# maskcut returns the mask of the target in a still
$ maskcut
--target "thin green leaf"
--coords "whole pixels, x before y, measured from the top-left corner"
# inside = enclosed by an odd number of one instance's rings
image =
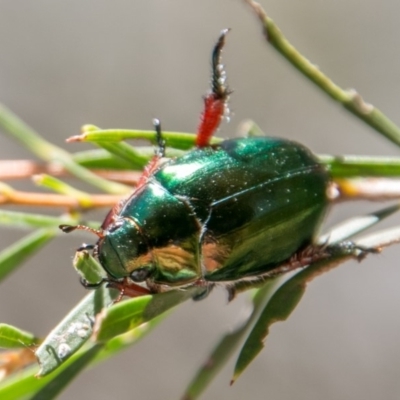
[[[157,142],[156,136],[154,131],[138,130],[111,129],[105,130],[95,130],[89,129],[88,131],[84,131],[81,135],[74,136],[68,139],[71,141],[86,141],[99,143],[100,142],[116,142],[131,139],[141,139],[149,141],[156,146]],[[170,132],[162,132],[163,139],[168,147],[172,147],[176,149],[186,150],[190,149],[195,145],[196,135],[188,133]],[[223,139],[215,137],[211,138],[211,144],[216,144],[222,141]]]
[[[56,234],[55,229],[42,229],[34,232],[21,239],[0,252],[0,280],[4,278],[24,261],[51,240]]]
[[[140,164],[136,164],[133,160],[126,161],[126,160],[109,153],[109,151],[102,149],[97,149],[93,150],[83,151],[72,154],[74,161],[87,168],[102,169],[115,169],[119,170],[140,169],[142,162]],[[154,146],[141,146],[135,149],[145,158],[150,159],[154,154]],[[183,155],[184,151],[167,147],[166,152],[168,157],[177,157]]]
[[[370,177],[374,176],[387,177],[396,177],[400,176],[400,158],[396,157],[382,157],[360,156],[344,155],[340,156],[322,155],[318,155],[320,162],[326,165],[334,178],[351,177]]]
[[[269,327],[276,322],[286,320],[290,314],[297,305],[301,298],[305,290],[305,287],[301,285],[298,286],[292,285],[290,287],[286,287],[287,289],[267,305],[262,316],[260,318],[250,334],[242,348],[235,367],[232,382],[233,383],[254,359],[264,347],[263,340],[269,333]]]
[[[96,150],[81,151],[73,154],[73,159],[79,164],[88,168],[105,169],[130,170],[131,169],[140,169],[143,164],[141,160],[140,163],[135,163],[132,159],[128,161],[117,156],[109,153],[109,151],[102,149],[94,149]],[[143,157],[149,160],[154,154],[154,146],[141,146],[134,149]],[[166,151],[168,157],[177,157],[183,155],[185,152],[181,150],[171,148],[167,148]]]
[[[15,374],[0,382],[0,398],[10,400],[17,400],[26,399],[28,395],[34,393],[40,387],[46,383],[46,381],[51,380],[52,376],[41,379],[40,380],[34,377],[34,375],[37,370],[37,365],[26,369]]]
[[[83,166],[87,168],[100,169],[105,169],[128,170],[132,168],[132,163],[124,160],[111,154],[107,151],[103,149],[92,149],[94,150],[89,150],[77,152],[72,155],[74,161]]]
[[[38,374],[40,377],[48,374],[58,367],[64,362],[82,346],[92,334],[95,316],[106,307],[110,306],[119,295],[118,291],[107,289],[102,287],[88,294],[59,324],[46,338],[36,352],[37,357],[41,368]]]
[[[79,276],[83,279],[88,283],[94,285],[99,283],[103,281],[103,279],[107,277],[104,268],[86,251],[77,251],[74,256],[73,265],[77,272]]]
[[[22,228],[58,228],[58,226],[64,224],[71,225],[75,225],[77,222],[77,220],[68,216],[54,217],[46,215],[41,214],[20,212],[4,210],[0,210],[0,225],[5,225],[13,227]],[[96,228],[101,224],[97,221],[91,221],[89,222],[85,222],[86,225],[91,227]]]
[[[95,345],[78,355],[76,359],[60,372],[55,378],[50,381],[39,390],[30,400],[50,400],[55,398],[94,358],[104,346],[100,345]]]
[[[88,208],[92,206],[93,202],[90,195],[87,193],[77,189],[66,183],[52,176],[45,174],[39,174],[34,177],[34,182],[38,185],[49,189],[57,193],[67,195],[74,198],[78,201],[80,206]]]
[[[69,172],[83,181],[100,189],[107,193],[120,194],[129,193],[130,188],[124,185],[109,181],[100,177],[76,163],[68,152],[60,148],[45,140],[36,132],[3,105],[0,105],[0,126],[13,137],[21,143],[34,154],[41,159],[49,162],[54,161],[58,162],[64,166]]]
[[[394,213],[400,211],[400,203],[392,206],[386,207],[375,212],[368,214],[351,218],[331,228],[329,232],[321,236],[318,241],[321,245],[326,244],[332,244],[341,242],[341,241],[349,239],[380,222]]]
[[[9,349],[16,348],[20,348],[29,347],[35,345],[40,341],[33,334],[10,325],[2,323],[0,323],[0,347]]]
[[[15,400],[20,400],[28,395],[32,396],[40,390],[48,391],[54,385],[58,391],[62,389],[76,377],[72,371],[78,367],[82,368],[89,363],[92,365],[102,362],[131,345],[136,343],[157,326],[164,316],[162,315],[149,322],[142,325],[131,331],[117,337],[108,342],[106,346],[100,345],[100,352],[95,351],[88,356],[84,356],[88,351],[91,352],[91,347],[85,350],[81,350],[76,353],[52,373],[38,379],[35,375],[37,368],[36,366],[20,372],[11,376],[0,383],[0,399]],[[73,370],[63,375],[63,371],[70,368]],[[50,397],[39,397],[47,400]]]
[[[95,339],[100,342],[109,340],[118,335],[125,333],[141,324],[154,318],[180,303],[189,299],[199,293],[200,288],[190,288],[183,291],[171,291],[166,293],[136,297],[114,305],[111,309],[106,310],[99,322],[97,331],[95,333]]]
[[[331,98],[339,103],[347,110],[398,146],[400,146],[400,128],[384,114],[370,103],[365,102],[363,98],[353,89],[346,90],[341,88],[322,72],[320,68],[305,57],[290,43],[272,19],[269,17],[260,4],[252,0],[245,0],[252,8],[260,20],[263,27],[265,37],[268,44],[273,46],[282,56],[300,72]]]
[[[137,342],[146,335],[163,319],[159,317],[149,322],[138,327],[117,338],[115,338],[106,344],[101,343],[93,346],[88,349],[78,353],[76,358],[71,363],[67,363],[67,366],[50,382],[42,387],[31,400],[52,399],[56,397],[86,366],[106,359],[129,346]]]
[[[53,398],[58,394],[69,384],[86,365],[92,361],[94,357],[98,354],[102,347],[101,345],[96,345],[77,353],[55,371],[53,373],[39,379],[34,375],[37,370],[37,366],[26,369],[15,374],[0,383],[0,399],[15,400],[28,399],[38,399],[49,400]]]
[[[231,333],[227,334],[221,338],[221,340],[214,348],[208,358],[203,364],[185,390],[182,400],[193,400],[198,398],[204,392],[233,354],[247,330],[248,327],[246,323],[245,325]]]
[[[265,307],[259,319],[253,328],[240,352],[235,368],[232,383],[236,380],[264,347],[264,339],[268,335],[270,326],[276,322],[286,320],[298,304],[306,289],[307,283],[316,277],[342,264],[347,260],[353,258],[357,259],[360,255],[365,256],[367,253],[362,252],[359,247],[379,250],[383,247],[400,242],[400,228],[395,228],[376,233],[367,237],[361,238],[355,242],[355,246],[341,246],[332,248],[330,257],[312,264],[300,272],[296,274],[279,288]]]
[[[394,228],[386,229],[364,236],[356,241],[357,245],[363,248],[376,248],[379,253],[383,248],[400,242],[400,227],[396,227]]]
[[[156,317],[149,321],[144,323],[133,329],[121,335],[119,335],[108,341],[106,345],[103,349],[98,355],[94,361],[96,363],[105,360],[118,353],[130,346],[135,344],[143,338],[155,328],[169,313],[167,312]]]
[[[108,152],[119,157],[123,160],[130,163],[131,168],[136,168],[141,170],[146,166],[150,159],[154,154],[154,150],[152,155],[148,156],[144,155],[139,151],[138,151],[127,143],[123,142],[97,142],[97,145],[108,151]]]
[[[253,308],[250,315],[246,319],[245,323],[238,328],[222,337],[218,343],[207,358],[185,390],[182,400],[193,400],[198,398],[210,384],[232,355],[248,330],[252,326],[267,302],[276,290],[282,280],[282,276],[273,280],[268,281],[262,288],[258,290],[253,298]]]

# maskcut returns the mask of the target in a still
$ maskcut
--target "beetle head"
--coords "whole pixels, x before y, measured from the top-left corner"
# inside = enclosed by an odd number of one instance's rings
[[[142,282],[146,280],[154,270],[154,265],[151,252],[144,236],[140,229],[132,219],[126,218],[119,218],[103,231],[103,235],[98,241],[96,245],[95,251],[102,266],[106,270],[109,275],[115,279],[121,279],[129,276],[134,282]]]
[[[97,230],[84,225],[60,225],[60,229],[66,233],[76,230],[85,230],[95,234],[100,237],[95,246],[91,245],[83,245],[79,250],[93,249],[93,255],[98,257],[100,263],[109,276],[109,281],[118,281],[128,277],[135,282],[143,282],[154,272],[155,268],[152,253],[143,234],[138,226],[132,219],[126,218],[115,218],[115,213],[113,213],[111,218],[107,217],[108,224],[103,224],[101,230]]]

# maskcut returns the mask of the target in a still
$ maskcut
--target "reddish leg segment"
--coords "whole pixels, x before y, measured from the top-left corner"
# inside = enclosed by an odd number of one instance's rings
[[[229,31],[229,29],[224,29],[221,33],[212,53],[212,70],[211,91],[204,99],[204,109],[201,115],[199,126],[198,126],[196,142],[197,147],[205,147],[209,146],[211,138],[219,126],[221,121],[225,114],[227,109],[227,103],[230,92],[225,83],[225,72],[221,60],[222,49],[225,43],[225,39],[226,35]]]

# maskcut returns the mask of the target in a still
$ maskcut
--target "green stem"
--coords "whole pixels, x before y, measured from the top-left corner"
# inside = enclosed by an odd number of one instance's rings
[[[321,163],[325,164],[334,178],[366,177],[400,177],[400,158],[392,157],[353,156],[353,155],[334,156],[328,155],[317,155]]]
[[[295,48],[285,37],[272,19],[267,16],[261,5],[251,0],[244,0],[253,8],[263,25],[264,33],[268,42],[287,60],[297,69],[334,100],[338,102],[348,110],[394,143],[400,146],[400,128],[395,124],[379,110],[371,104],[365,102],[361,96],[354,90],[345,90],[338,86]]]
[[[75,225],[79,222],[77,218],[66,216],[54,217],[46,215],[31,213],[3,210],[0,209],[0,225],[9,226],[16,228],[56,228],[60,225],[64,224],[71,225]],[[91,221],[85,221],[85,225],[96,228],[101,224],[99,222]]]
[[[44,140],[40,135],[27,125],[14,114],[4,106],[0,104],[0,126],[13,137],[19,141],[34,154],[39,158],[48,162],[52,161],[57,162],[64,166],[70,173],[84,181],[108,193],[119,194],[127,193],[132,190],[124,185],[109,181],[98,176],[75,162],[70,154],[64,150]]]
[[[52,176],[45,174],[41,174],[33,177],[35,183],[40,186],[45,187],[57,193],[63,194],[75,198],[79,202],[80,207],[88,208],[93,206],[93,202],[91,196],[87,193],[83,192]]]
[[[2,251],[0,253],[0,281],[7,276],[16,268],[29,257],[40,249],[52,239],[57,233],[55,228],[39,229],[11,245]]]
[[[143,169],[148,163],[151,157],[150,158],[145,155],[143,155],[138,151],[137,151],[131,146],[127,143],[123,142],[104,142],[102,141],[95,143],[100,147],[106,150],[110,153],[117,156],[123,160],[128,162],[131,164],[131,168]]]
[[[92,129],[84,130],[82,134],[71,137],[67,141],[71,142],[86,141],[99,143],[100,142],[116,142],[129,139],[140,139],[147,140],[156,145],[157,143],[156,136],[154,131],[119,129],[96,130]],[[174,132],[163,132],[162,135],[163,139],[167,147],[172,147],[176,149],[187,150],[191,149],[195,145],[196,135],[188,133]],[[210,144],[216,144],[222,141],[224,139],[213,137]]]

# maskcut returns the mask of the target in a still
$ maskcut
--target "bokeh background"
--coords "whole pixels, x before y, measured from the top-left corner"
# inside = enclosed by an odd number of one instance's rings
[[[33,2],[0,0],[0,100],[48,139],[71,150],[81,150],[90,146],[64,144],[65,138],[78,133],[81,125],[91,123],[104,128],[151,128],[151,118],[160,117],[164,129],[190,132],[196,129],[203,96],[208,86],[210,49],[222,28],[231,27],[224,56],[230,86],[234,91],[231,102],[232,121],[222,126],[220,134],[233,138],[242,119],[252,118],[268,133],[301,141],[317,153],[397,155],[396,148],[328,99],[265,44],[257,19],[240,0],[167,0],[127,1],[72,0],[66,1],[37,0]],[[398,399],[400,392],[400,290],[399,247],[394,247],[361,263],[348,263],[313,282],[299,306],[287,322],[273,326],[264,351],[233,387],[229,386],[233,360],[204,395],[203,399],[308,399]],[[261,0],[262,4],[292,42],[308,57],[344,88],[353,87],[399,124],[400,76],[399,2],[395,0],[301,1]],[[186,385],[220,336],[236,324],[247,304],[245,295],[230,304],[221,288],[202,302],[183,304],[144,341],[108,362],[82,374],[59,398],[64,399],[178,399]],[[0,289],[0,321],[10,323],[44,336],[85,294],[71,265],[74,250],[87,236],[78,233],[59,237],[4,282]],[[355,214],[376,209],[376,204],[360,203],[336,207],[329,219],[329,224]],[[0,159],[23,159],[31,156],[18,144],[1,135]],[[4,248],[25,233],[3,227],[0,231],[0,248]]]

